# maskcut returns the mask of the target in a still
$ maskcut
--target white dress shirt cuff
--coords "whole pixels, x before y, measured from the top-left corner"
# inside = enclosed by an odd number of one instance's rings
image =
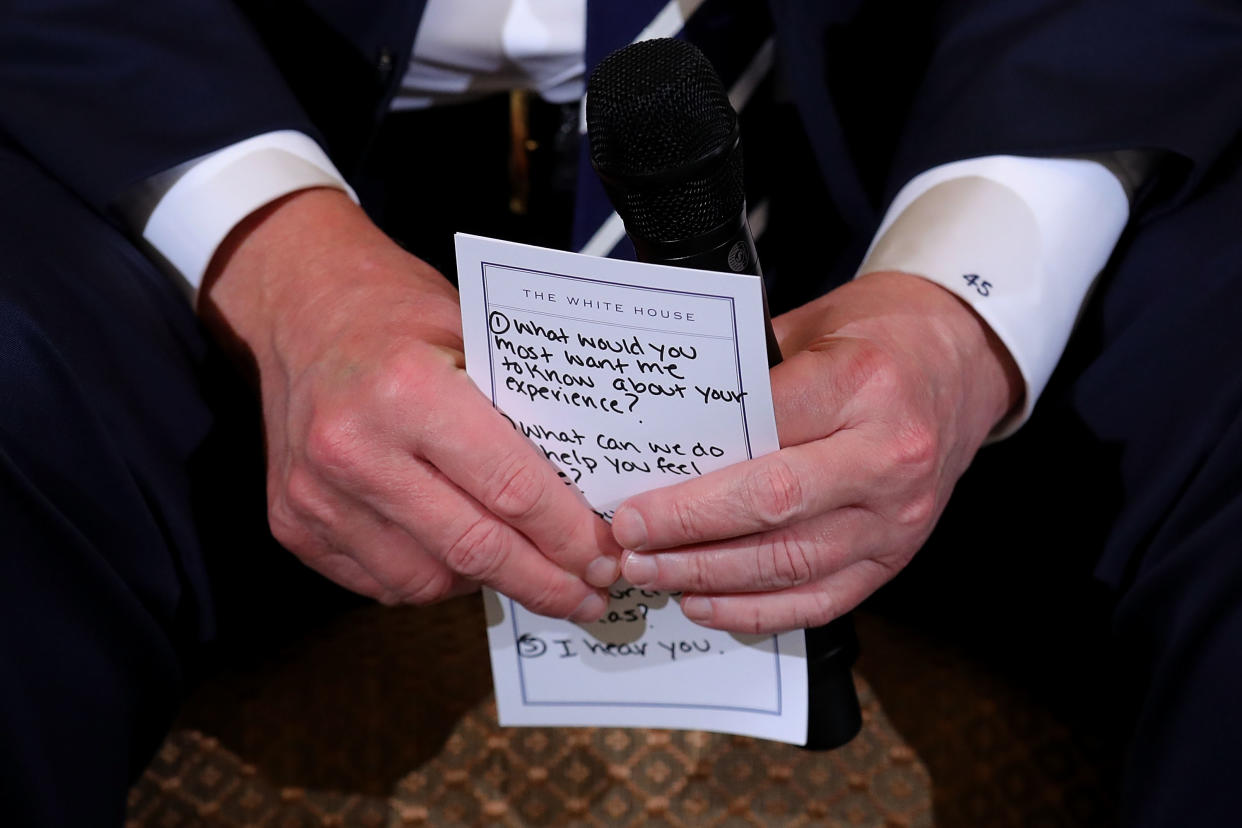
[[[996,427],[992,439],[1008,436],[1026,421],[1054,369],[1095,280],[1105,266],[1129,216],[1129,201],[1121,183],[1104,165],[1086,160],[992,156],[944,164],[916,176],[895,196],[858,273],[893,270],[921,276],[950,290],[973,308],[1008,349],[1026,383],[1022,407]]]
[[[286,194],[313,187],[330,187],[345,191],[356,201],[356,196],[318,144],[308,136],[298,131],[276,131],[249,138],[191,162],[155,206],[142,231],[143,237],[185,280],[196,293],[214,253],[232,229],[254,211]]]

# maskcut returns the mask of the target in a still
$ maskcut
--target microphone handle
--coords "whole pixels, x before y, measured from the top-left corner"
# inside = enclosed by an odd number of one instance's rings
[[[769,369],[782,361],[780,349],[771,324],[766,291],[762,284],[762,273],[756,248],[746,217],[745,206],[736,218],[708,232],[692,238],[671,242],[655,242],[629,232],[638,261],[705,270],[752,275],[760,278]]]
[[[850,671],[860,651],[851,614],[846,614],[822,626],[806,630],[808,685],[808,717],[806,750],[827,750],[842,746],[852,740],[862,728],[861,708]],[[630,233],[638,261],[699,269],[752,275],[763,280],[756,249],[744,207],[737,218],[695,238],[672,242],[654,242]],[[766,292],[762,289],[769,367],[779,364],[782,357],[771,323]]]

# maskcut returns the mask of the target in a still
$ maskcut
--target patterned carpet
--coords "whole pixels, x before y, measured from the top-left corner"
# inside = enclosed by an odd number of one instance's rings
[[[546,826],[1043,826],[1108,824],[1112,805],[1093,750],[1078,743],[1080,734],[1005,682],[888,621],[864,615],[858,619],[865,652],[856,679],[864,709],[864,732],[843,750],[820,754],[766,741],[694,732],[607,729],[497,728],[480,602],[472,597],[429,608],[365,608],[339,616],[268,658],[231,669],[208,682],[188,704],[182,720],[130,795],[130,826]]]
[[[130,795],[131,826],[481,826],[695,826],[816,825],[923,826],[932,824],[928,772],[893,729],[865,682],[858,682],[866,720],[862,734],[843,750],[820,754],[761,740],[702,733],[615,729],[497,728],[480,601],[471,597],[432,608],[365,609],[340,618],[266,662],[215,678],[190,702],[183,720]]]

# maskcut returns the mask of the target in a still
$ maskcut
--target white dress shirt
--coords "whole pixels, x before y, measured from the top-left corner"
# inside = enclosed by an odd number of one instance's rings
[[[514,89],[530,89],[552,103],[567,103],[583,97],[585,79],[586,0],[428,0],[402,85],[391,106],[395,110],[423,108],[433,105],[460,102]]]
[[[1129,198],[1119,178],[1097,161],[1003,156],[994,156],[948,163],[919,174],[902,188],[890,205],[858,273],[895,269],[927,278],[956,294],[972,307],[1008,349],[1025,382],[1023,408],[998,427],[993,437],[1007,436],[1026,420],[1061,356],[1078,315],[1123,230],[1129,215]]]
[[[896,269],[934,281],[962,298],[986,321],[1010,352],[1025,382],[1024,407],[997,431],[1007,435],[1025,421],[1061,355],[1075,320],[1128,220],[1129,199],[1118,177],[1096,161],[995,156],[948,163],[915,176],[894,198],[858,273]],[[585,0],[430,0],[394,108],[418,108],[515,88],[533,89],[556,103],[578,99],[584,90]],[[259,207],[291,192],[322,185],[353,193],[317,143],[303,133],[284,131],[256,136],[191,162],[157,203],[141,233],[196,292],[214,252],[234,226]]]

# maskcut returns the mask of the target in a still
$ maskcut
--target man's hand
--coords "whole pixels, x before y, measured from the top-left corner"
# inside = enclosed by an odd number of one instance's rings
[[[308,190],[294,194],[256,213],[232,233],[214,259],[200,302],[205,320],[258,371],[267,444],[269,517],[274,536],[309,565],[344,586],[386,602],[426,603],[486,584],[542,614],[595,621],[606,608],[600,588],[615,581],[619,551],[606,526],[558,476],[551,464],[498,414],[465,374],[457,294],[442,276],[386,238],[346,196],[334,190]]]
[[[930,534],[956,482],[991,429],[1018,401],[1023,383],[1007,351],[969,307],[939,286],[909,274],[874,272],[773,321],[786,358],[771,374],[781,451],[670,487],[631,498],[615,512],[614,537],[627,549],[622,574],[636,586],[686,592],[681,604],[687,616],[705,626],[743,632],[772,632],[820,625],[850,610],[904,566]]]

